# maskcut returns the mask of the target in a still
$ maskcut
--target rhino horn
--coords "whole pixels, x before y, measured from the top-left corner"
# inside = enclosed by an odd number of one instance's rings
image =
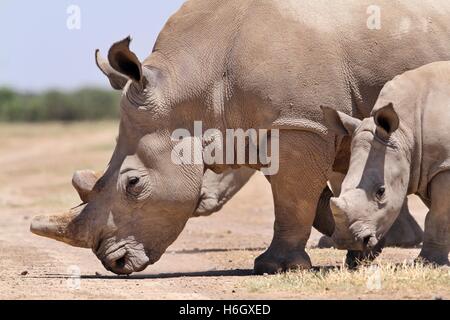
[[[34,217],[30,226],[30,231],[37,235],[49,238],[66,243],[72,246],[84,248],[91,248],[92,243],[87,222],[83,213],[84,205],[79,207],[75,208],[64,214],[44,215]]]
[[[95,185],[101,176],[101,173],[95,172],[91,170],[81,170],[75,172],[72,179],[72,184],[78,193],[80,198],[84,202],[82,203],[87,203],[91,201],[93,193],[93,189]]]
[[[112,87],[117,90],[122,90],[125,86],[128,81],[128,78],[117,71],[113,68],[111,66],[107,60],[101,56],[99,49],[97,49],[95,53],[95,57],[96,63],[98,67],[102,72],[103,74],[107,76],[109,80]]]
[[[330,200],[330,206],[332,210],[333,216],[336,218],[342,218],[344,215],[345,208],[346,204],[345,203],[342,199],[333,197]]]

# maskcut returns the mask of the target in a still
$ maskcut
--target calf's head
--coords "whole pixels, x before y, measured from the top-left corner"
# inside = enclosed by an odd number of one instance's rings
[[[39,235],[55,239],[77,247],[91,248],[107,269],[118,274],[127,274],[143,270],[148,265],[157,261],[182,230],[189,218],[193,216],[199,202],[204,170],[203,164],[185,164],[181,161],[174,161],[173,149],[177,142],[171,139],[169,122],[161,119],[168,110],[162,101],[161,84],[164,80],[160,70],[143,66],[128,47],[130,40],[126,39],[113,45],[109,52],[108,60],[102,59],[97,51],[97,64],[116,89],[123,89],[121,104],[121,119],[117,145],[107,170],[100,178],[92,172],[85,171],[75,173],[73,183],[84,203],[65,214],[35,217],[31,225],[31,231]],[[185,142],[193,148],[198,148],[195,138],[187,137]]]
[[[330,108],[323,108],[325,119],[330,129],[338,135],[352,135],[351,154],[349,169],[342,185],[340,195],[331,199],[331,207],[336,221],[345,224],[347,235],[334,234],[332,238],[349,242],[344,245],[360,250],[367,248],[374,248],[390,228],[396,219],[405,201],[408,186],[410,171],[410,162],[403,146],[404,142],[401,131],[399,130],[400,120],[391,102],[383,107],[376,110],[372,117],[362,121]],[[336,228],[335,233],[343,232]]]

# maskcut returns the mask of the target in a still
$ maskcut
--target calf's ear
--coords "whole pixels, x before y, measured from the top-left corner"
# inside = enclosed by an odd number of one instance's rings
[[[396,112],[392,103],[389,104],[375,111],[373,115],[375,123],[377,126],[377,133],[382,135],[384,138],[390,135],[394,132],[399,128],[400,121],[397,112]]]
[[[132,80],[138,82],[140,82],[142,78],[142,65],[137,57],[129,48],[131,37],[128,37],[114,44],[113,44],[109,51],[108,56],[108,60],[113,69],[126,76]]]
[[[344,113],[337,111],[333,108],[321,106],[325,122],[329,129],[339,136],[345,136],[352,135],[353,133],[358,127],[361,123],[361,120],[352,117]]]

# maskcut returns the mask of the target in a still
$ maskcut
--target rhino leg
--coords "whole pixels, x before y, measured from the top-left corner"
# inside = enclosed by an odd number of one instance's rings
[[[450,265],[448,256],[450,251],[450,199],[448,196],[450,188],[450,170],[437,175],[431,182],[431,207],[425,221],[424,243],[421,251],[419,257],[423,261],[439,265]]]
[[[271,184],[275,209],[274,235],[269,248],[255,260],[254,270],[256,274],[275,273],[286,271],[292,269],[311,269],[311,260],[306,252],[305,247],[310,235],[315,216],[317,205],[323,190],[323,186],[326,185],[327,152],[327,146],[319,136],[308,132],[292,131],[280,131],[279,170],[277,174],[267,178]]]
[[[210,170],[206,171],[203,178],[200,201],[194,214],[194,216],[208,216],[220,210],[248,181],[255,172],[254,169],[243,167],[243,168],[232,170],[228,170],[221,174],[217,174]]]

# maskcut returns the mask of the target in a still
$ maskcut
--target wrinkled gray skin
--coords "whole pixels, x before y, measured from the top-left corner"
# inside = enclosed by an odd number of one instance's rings
[[[340,197],[331,199],[334,214],[343,216],[346,220],[352,235],[363,245],[374,248],[380,239],[387,233],[401,210],[405,195],[416,194],[421,197],[430,210],[426,218],[424,244],[419,257],[425,261],[441,265],[449,265],[450,237],[450,141],[450,62],[436,62],[397,77],[384,87],[370,117],[361,121],[331,109],[324,110],[331,127],[337,134],[353,134],[350,167],[348,173],[343,182]]]
[[[246,184],[255,172],[255,170],[245,167],[240,169],[230,170],[220,174],[217,174],[210,170],[206,171],[203,178],[201,194],[201,199],[194,215],[197,216],[207,216],[219,211],[223,206],[226,203]]]
[[[381,30],[367,29],[367,10],[372,1],[216,0],[190,0],[168,22],[158,38],[152,54],[141,63],[129,49],[129,38],[117,43],[110,48],[107,62],[98,56],[98,65],[108,77],[113,87],[123,91],[121,106],[121,120],[117,145],[108,168],[87,196],[89,202],[62,215],[36,217],[30,226],[33,232],[77,246],[91,248],[107,269],[122,275],[142,270],[148,265],[157,261],[166,249],[178,236],[188,219],[194,216],[201,198],[204,172],[208,169],[220,174],[228,166],[174,165],[170,156],[175,143],[169,137],[176,128],[192,129],[194,120],[203,120],[203,129],[252,128],[280,129],[280,169],[277,175],[268,177],[273,193],[275,209],[274,235],[270,248],[255,260],[255,272],[270,273],[293,268],[311,268],[311,261],[305,251],[319,200],[331,175],[331,169],[341,141],[328,132],[319,106],[326,105],[357,117],[368,116],[383,85],[395,75],[429,62],[450,59],[450,3],[446,1],[377,1],[383,9]],[[194,141],[198,138],[185,138],[195,148],[203,148],[209,141]],[[406,25],[400,17],[410,19]]]

